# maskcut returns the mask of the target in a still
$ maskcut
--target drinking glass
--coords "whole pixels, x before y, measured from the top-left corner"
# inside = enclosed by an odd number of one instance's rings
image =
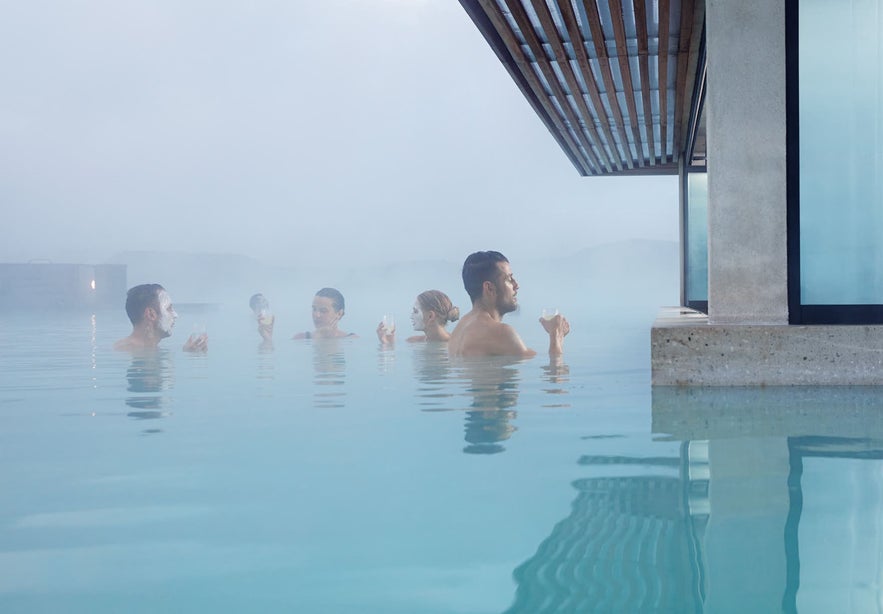
[[[556,316],[560,314],[557,308],[542,308],[542,318],[547,321],[551,320]]]

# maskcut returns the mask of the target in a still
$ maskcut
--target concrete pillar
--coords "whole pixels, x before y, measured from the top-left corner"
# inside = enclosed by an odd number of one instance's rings
[[[709,324],[788,324],[786,213],[785,3],[766,0],[706,0],[708,77],[707,114],[708,178]]]

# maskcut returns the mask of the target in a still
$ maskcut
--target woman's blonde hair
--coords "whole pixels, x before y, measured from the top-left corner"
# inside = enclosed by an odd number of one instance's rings
[[[437,290],[428,290],[418,295],[417,299],[420,306],[423,311],[431,311],[436,313],[441,319],[442,326],[448,322],[456,322],[459,318],[459,308],[453,305],[447,294]]]

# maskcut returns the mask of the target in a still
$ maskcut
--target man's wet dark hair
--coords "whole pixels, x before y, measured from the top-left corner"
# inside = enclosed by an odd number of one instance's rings
[[[315,296],[323,297],[331,299],[335,311],[345,310],[345,301],[343,296],[337,289],[325,287],[319,290]]]
[[[482,288],[485,281],[497,282],[499,275],[497,263],[510,261],[501,253],[496,251],[481,251],[470,254],[465,261],[462,270],[462,275],[465,289],[473,303],[482,296]]]
[[[132,324],[136,326],[143,318],[146,307],[153,307],[159,310],[158,296],[160,291],[164,290],[163,286],[156,284],[142,284],[128,289],[126,304],[126,312]]]

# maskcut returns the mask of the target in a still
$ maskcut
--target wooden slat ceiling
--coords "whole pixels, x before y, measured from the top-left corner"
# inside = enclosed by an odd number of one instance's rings
[[[583,175],[636,174],[677,174],[678,162],[687,148],[704,21],[704,0],[459,0],[576,169]]]

